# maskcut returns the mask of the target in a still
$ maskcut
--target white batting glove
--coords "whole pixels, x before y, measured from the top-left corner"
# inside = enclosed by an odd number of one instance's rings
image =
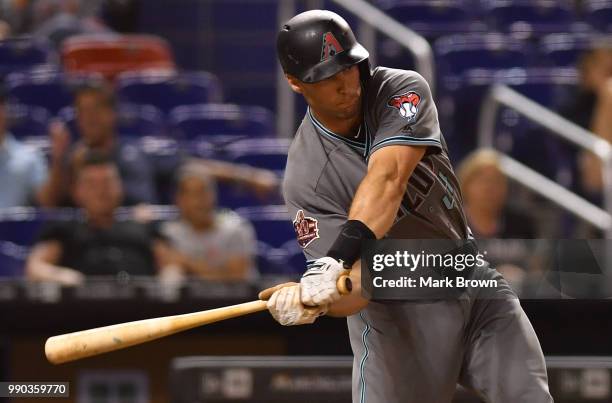
[[[340,294],[337,288],[337,281],[340,275],[344,273],[344,267],[340,262],[330,257],[325,257],[317,259],[303,275],[300,281],[301,289],[301,302],[305,305],[312,306],[327,305],[340,299]]]
[[[289,326],[307,324],[313,323],[319,316],[324,315],[327,311],[327,307],[304,307],[300,300],[300,284],[281,288],[273,293],[267,303],[267,307],[274,319],[284,326]]]

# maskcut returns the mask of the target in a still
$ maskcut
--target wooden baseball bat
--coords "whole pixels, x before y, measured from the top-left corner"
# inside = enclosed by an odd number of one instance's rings
[[[134,321],[55,336],[48,338],[45,344],[45,353],[48,360],[54,364],[59,364],[125,348],[140,344],[200,326],[265,310],[267,301],[261,300],[244,303],[220,308],[185,314]],[[339,292],[343,295],[350,293],[352,287],[351,280],[347,275],[343,275],[338,280],[337,284]],[[268,297],[272,293],[265,293]]]

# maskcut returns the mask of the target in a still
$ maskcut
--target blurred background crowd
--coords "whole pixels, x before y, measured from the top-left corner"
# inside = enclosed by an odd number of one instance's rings
[[[274,49],[279,3],[275,1],[248,1],[34,0],[1,0],[0,11],[0,276],[57,281],[68,286],[82,283],[86,276],[156,275],[177,281],[191,276],[211,280],[246,281],[270,274],[294,276],[302,271],[304,262],[280,197],[280,182],[292,133],[279,131],[277,66]],[[604,231],[560,207],[553,199],[564,194],[539,195],[508,179],[501,156],[509,156],[552,180],[594,208],[605,208],[605,173],[598,155],[571,145],[509,108],[501,107],[496,115],[494,150],[479,148],[479,120],[489,87],[502,83],[610,143],[612,136],[612,1],[462,1],[374,0],[370,3],[426,38],[434,50],[436,99],[442,128],[464,190],[465,209],[476,238],[603,238]],[[367,41],[377,65],[415,69],[415,59],[393,39],[377,33]],[[306,1],[298,7],[325,7],[340,11],[358,30],[359,20],[330,1]],[[295,128],[303,112],[303,103],[297,101]]]
[[[612,167],[612,113],[612,0],[0,0],[0,316],[8,323],[0,332],[0,380],[70,380],[72,402],[229,402],[249,379],[249,372],[206,372],[198,359],[176,364],[176,382],[167,377],[175,357],[189,355],[350,355],[344,322],[322,318],[315,327],[282,328],[267,315],[252,315],[70,365],[52,367],[44,361],[43,344],[47,336],[105,325],[228,305],[255,298],[255,290],[302,274],[306,264],[280,193],[288,147],[307,106],[288,89],[275,57],[275,36],[281,22],[306,9],[327,8],[343,15],[370,53],[373,65],[417,70],[426,76],[433,90],[440,122],[462,188],[467,218],[488,259],[517,289],[547,355],[611,355],[608,299],[612,288],[597,263],[608,248],[574,240],[611,238],[612,227]],[[350,358],[342,376],[293,373],[280,368],[255,382],[254,388],[269,388],[269,394],[256,401],[346,401],[350,393]],[[612,398],[612,371],[569,359],[571,370],[557,375],[550,360],[551,389],[558,402],[609,402]],[[541,289],[544,268],[558,271],[547,279],[548,289]],[[343,399],[333,400],[327,392],[334,384]],[[565,303],[565,296],[590,299]],[[393,20],[380,19],[380,10]],[[209,400],[192,397],[208,393]]]

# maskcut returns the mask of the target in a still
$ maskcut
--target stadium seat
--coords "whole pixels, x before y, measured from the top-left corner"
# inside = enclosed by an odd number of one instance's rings
[[[235,162],[275,171],[282,175],[286,165],[288,151],[290,143],[290,139],[248,139],[229,144],[226,148],[226,152],[229,160]]]
[[[609,36],[588,34],[552,34],[546,36],[541,39],[539,49],[540,53],[544,56],[549,64],[555,66],[576,66],[582,53],[588,50],[601,46],[612,48],[612,40]]]
[[[228,104],[199,104],[180,106],[171,111],[169,119],[175,136],[182,139],[190,140],[213,135],[223,135],[229,137],[241,138],[270,136],[274,134],[274,118],[271,112],[263,107]]]
[[[164,113],[168,113],[177,106],[221,102],[221,85],[216,76],[207,72],[194,72],[177,74],[151,71],[145,72],[127,72],[118,76],[117,81],[118,97],[122,102],[140,104],[151,104],[161,109]]]
[[[42,107],[48,110],[50,114],[55,115],[63,108],[73,103],[73,96],[71,88],[83,81],[91,78],[90,76],[72,75],[68,75],[52,70],[39,70],[25,73],[13,73],[7,76],[5,83],[9,97],[12,102],[22,104]]]
[[[462,0],[439,0],[435,1],[419,0],[376,0],[375,4],[383,11],[393,18],[397,20],[411,29],[425,36],[430,37],[443,34],[458,33],[463,33],[469,30],[472,25],[469,11],[470,4]]]
[[[61,56],[64,67],[68,72],[93,73],[99,73],[112,80],[119,74],[126,71],[156,69],[174,71],[175,67],[174,59],[169,45],[166,41],[159,37],[151,35],[129,35],[107,34],[98,34],[94,35],[79,35],[73,36],[64,41],[61,48]]]
[[[537,68],[535,69],[515,69],[494,72],[483,70],[471,70],[462,75],[462,86],[453,93],[453,101],[456,105],[455,110],[460,112],[440,119],[452,120],[452,125],[456,130],[447,139],[451,149],[463,155],[475,148],[479,117],[484,98],[492,84],[505,84],[534,101],[554,110],[571,95],[577,81],[577,72],[573,69],[555,69]],[[510,108],[500,107],[496,120],[496,140],[498,148],[522,161],[542,173],[552,176],[556,175],[562,161],[556,150],[555,139],[551,136],[543,135],[541,126],[526,119]]]
[[[258,241],[258,261],[259,271],[263,274],[291,274],[295,272],[287,263],[287,258],[288,250],[284,247],[289,242],[293,240],[295,243],[295,232],[285,207],[280,205],[268,206],[241,208],[236,210],[240,215],[251,222],[254,227]]]
[[[50,118],[49,112],[45,109],[41,107],[24,105],[22,104],[10,104],[8,109],[9,125],[8,130],[17,138],[21,139],[31,137],[46,137],[48,134],[48,126]]]
[[[490,33],[492,34],[472,34],[445,36],[436,41],[434,46],[439,68],[439,77],[443,78],[442,85],[448,85],[448,78],[455,78],[466,70],[475,68],[495,70],[517,67],[527,67],[530,63],[530,52],[525,42],[502,34]]]
[[[584,0],[583,5],[585,19],[591,26],[602,32],[611,33],[612,31],[612,0]]]
[[[66,220],[76,217],[76,212],[72,209],[58,209],[44,210],[33,208],[17,207],[13,208],[0,209],[0,240],[12,242],[19,245],[28,246],[32,245],[36,239],[45,222],[52,220]]]
[[[0,40],[0,79],[12,72],[20,72],[37,66],[55,62],[54,52],[48,42],[41,40],[35,40],[30,37],[25,36],[21,37],[17,37]]]
[[[120,137],[127,138],[138,138],[148,136],[163,136],[165,133],[165,126],[163,113],[156,107],[149,105],[121,104],[118,107],[118,113],[117,130]],[[74,138],[78,138],[78,129],[76,125],[76,121],[75,110],[71,105],[60,110],[59,117],[66,123]]]
[[[572,2],[568,0],[540,0],[536,1],[528,0],[481,0],[481,7],[485,17],[496,30],[506,32],[541,33],[562,32],[566,32],[570,31],[575,20],[573,6]]]
[[[13,277],[17,278],[24,276],[24,269],[28,251],[26,247],[6,241],[0,240],[0,278],[5,277]]]

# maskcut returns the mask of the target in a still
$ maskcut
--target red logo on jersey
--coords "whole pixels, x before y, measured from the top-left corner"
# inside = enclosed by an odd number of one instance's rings
[[[294,229],[296,233],[298,243],[302,248],[306,248],[311,242],[318,238],[319,238],[318,221],[311,217],[306,217],[303,210],[299,210],[296,214],[295,220],[293,222]]]
[[[402,117],[405,118],[410,122],[414,121],[415,118],[418,112],[418,106],[421,100],[421,96],[416,93],[411,91],[405,94],[399,95],[394,96],[390,98],[387,105],[397,109]]]
[[[339,42],[331,32],[328,32],[323,35],[323,41],[321,57],[320,61],[322,62],[327,60],[331,57],[344,51],[343,47],[341,46]]]

